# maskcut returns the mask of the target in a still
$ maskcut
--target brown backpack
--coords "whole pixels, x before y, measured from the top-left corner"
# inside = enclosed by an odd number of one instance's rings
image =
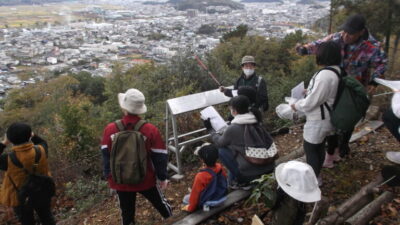
[[[147,122],[144,120],[139,120],[135,125],[133,130],[127,130],[125,126],[122,124],[121,120],[117,120],[115,123],[119,131],[118,133],[114,134],[114,138],[112,140],[112,147],[110,160],[111,170],[112,177],[115,182],[119,184],[137,184],[141,183],[144,179],[146,175],[147,167],[147,151],[145,145],[145,136],[138,130]]]

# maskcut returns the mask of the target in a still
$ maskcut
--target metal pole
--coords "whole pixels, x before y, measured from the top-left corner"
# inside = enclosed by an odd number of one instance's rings
[[[176,121],[175,115],[171,115],[174,139],[175,148],[178,150],[179,148],[178,137],[178,133]],[[180,151],[176,151],[176,158],[178,170],[178,174],[182,175],[181,162]]]
[[[375,97],[385,95],[392,94],[395,92],[387,92],[383,93],[374,95],[372,96]]]
[[[169,140],[169,111],[168,102],[166,102],[166,107],[165,120],[164,118],[165,122],[165,145],[168,150]]]
[[[197,55],[194,56],[196,60],[200,66],[201,67],[205,70],[212,79],[220,86],[221,86],[221,84],[216,78],[212,72],[208,70],[207,66],[203,63]]]

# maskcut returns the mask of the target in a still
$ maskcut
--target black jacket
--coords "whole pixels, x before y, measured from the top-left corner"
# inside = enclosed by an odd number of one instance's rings
[[[254,106],[257,108],[261,108],[263,111],[267,111],[269,107],[268,97],[267,90],[267,86],[265,80],[260,76],[256,75],[256,73],[255,73],[247,79],[243,72],[234,85],[234,86],[233,90],[237,90],[239,87],[244,86],[251,86],[255,88],[257,92],[257,98]],[[225,96],[232,97],[232,89],[226,89],[224,92]]]

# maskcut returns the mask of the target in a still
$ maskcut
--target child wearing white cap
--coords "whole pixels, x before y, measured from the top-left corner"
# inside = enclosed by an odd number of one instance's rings
[[[318,186],[317,178],[311,166],[305,163],[297,161],[289,161],[289,162],[278,165],[275,170],[275,176],[279,186],[277,192],[278,197],[274,207],[272,208],[274,212],[272,224],[277,225],[302,225],[306,214],[304,203],[316,202],[321,200],[321,192]]]

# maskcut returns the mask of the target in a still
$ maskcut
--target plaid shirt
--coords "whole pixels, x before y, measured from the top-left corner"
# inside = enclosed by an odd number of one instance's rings
[[[354,77],[358,80],[365,86],[369,84],[374,84],[373,79],[378,77],[382,78],[387,66],[387,60],[386,55],[382,49],[381,43],[376,40],[372,35],[368,34],[368,37],[365,38],[356,43],[351,45],[345,44],[342,38],[342,32],[338,32],[330,35],[324,38],[310,43],[304,46],[307,50],[307,54],[315,54],[318,46],[320,44],[327,41],[333,41],[339,44],[341,48],[342,60],[341,67],[343,67],[347,73],[349,75]]]

